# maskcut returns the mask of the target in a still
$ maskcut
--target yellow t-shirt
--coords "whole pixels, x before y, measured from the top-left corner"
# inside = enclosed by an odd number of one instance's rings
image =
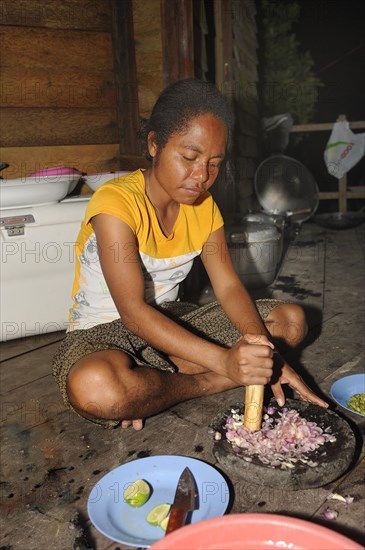
[[[223,225],[223,220],[220,212],[210,193],[205,192],[194,205],[180,205],[179,213],[171,235],[167,238],[161,230],[153,207],[146,194],[143,174],[140,169],[125,176],[118,177],[102,185],[93,195],[88,205],[75,246],[76,254],[76,269],[72,295],[74,302],[70,312],[69,331],[89,328],[97,324],[110,322],[120,317],[108,288],[101,268],[96,239],[90,220],[96,215],[102,213],[112,215],[127,223],[135,235],[145,282],[145,299],[147,303],[156,304],[177,299],[179,285],[187,276],[192,266],[194,258],[199,255],[210,234]],[[118,255],[117,248],[114,253]]]

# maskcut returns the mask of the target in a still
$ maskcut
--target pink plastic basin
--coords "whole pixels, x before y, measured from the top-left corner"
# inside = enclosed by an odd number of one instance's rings
[[[79,170],[69,167],[51,167],[53,168],[48,168],[41,170],[38,171],[32,174],[31,173],[31,177],[43,177],[58,176],[74,174],[80,174]]]
[[[270,514],[233,514],[225,516],[209,519],[193,524],[188,525],[166,536],[150,547],[154,550],[268,550],[280,549],[301,550],[364,550],[364,548],[348,538],[330,529],[305,520],[285,516]]]

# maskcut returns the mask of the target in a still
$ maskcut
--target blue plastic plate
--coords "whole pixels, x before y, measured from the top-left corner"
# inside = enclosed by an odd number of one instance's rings
[[[101,478],[93,488],[88,499],[88,513],[91,521],[100,532],[111,540],[130,546],[142,548],[149,547],[165,535],[164,531],[159,527],[149,525],[146,520],[148,513],[159,504],[173,502],[178,481],[181,474],[185,467],[189,467],[195,479],[198,496],[198,508],[191,515],[189,522],[194,523],[206,519],[223,515],[228,505],[230,496],[228,486],[222,475],[213,467],[199,460],[189,457],[168,455],[143,458],[127,463],[116,468]],[[149,483],[153,490],[149,500],[142,506],[134,509],[123,500],[123,492],[128,485],[139,479],[144,479]]]
[[[348,407],[347,403],[354,394],[365,393],[365,373],[360,374],[356,374],[344,377],[336,381],[332,386],[331,390],[331,394],[333,398],[338,404],[352,413],[357,414],[361,416],[365,416],[365,415],[352,409]]]

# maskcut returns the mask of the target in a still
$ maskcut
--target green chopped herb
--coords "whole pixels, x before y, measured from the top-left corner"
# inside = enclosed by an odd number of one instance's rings
[[[365,393],[361,393],[357,394],[354,394],[347,402],[348,407],[353,410],[362,414],[365,414]]]

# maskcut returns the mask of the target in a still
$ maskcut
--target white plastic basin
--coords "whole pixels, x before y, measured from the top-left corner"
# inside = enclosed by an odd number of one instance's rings
[[[40,176],[5,180],[0,180],[0,205],[1,209],[7,209],[17,207],[25,207],[55,203],[63,199],[75,186],[80,178],[80,174],[73,173],[64,175],[50,176]]]
[[[102,185],[108,181],[112,180],[121,176],[129,175],[132,171],[115,171],[117,172],[100,173],[92,174],[84,176],[84,180],[89,187],[94,191]]]

